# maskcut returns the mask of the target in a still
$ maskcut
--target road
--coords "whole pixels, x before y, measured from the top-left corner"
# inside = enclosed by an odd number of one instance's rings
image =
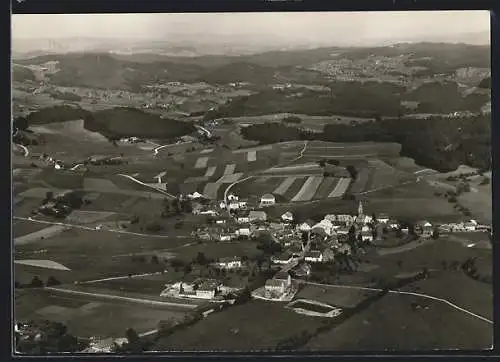
[[[52,287],[45,287],[44,290],[47,290],[61,293],[93,297],[97,298],[115,300],[131,302],[142,304],[162,306],[180,307],[184,308],[191,309],[197,308],[197,305],[191,304],[186,304],[170,302],[162,301],[151,300],[142,298],[134,298],[121,296],[110,294],[96,293],[79,291],[66,289],[62,288]]]
[[[27,147],[23,145],[14,143],[15,146],[20,148],[22,149],[24,153],[24,157],[28,157],[29,155],[29,151]]]
[[[172,146],[180,145],[184,144],[193,143],[190,141],[186,142],[183,142],[170,144],[162,145],[153,149],[154,155],[158,155],[158,153],[160,149]]]
[[[136,183],[154,190],[167,196],[173,199],[177,198],[173,195],[165,191],[153,186],[147,184],[131,176],[123,174],[117,174],[117,176],[119,176],[127,178],[132,181]]]
[[[152,238],[177,238],[181,239],[185,238],[189,238],[192,236],[177,235],[179,236],[169,235],[159,235],[140,233],[114,229],[95,229],[95,227],[90,227],[81,225],[73,224],[58,222],[54,222],[42,220],[38,220],[31,218],[18,217],[14,216],[13,219],[16,220],[30,221],[31,222],[44,224],[51,225],[58,225],[70,228],[80,229],[85,230],[97,232],[107,232],[123,234]]]
[[[419,297],[436,301],[447,305],[461,312],[469,315],[473,317],[489,324],[493,325],[493,321],[490,320],[480,315],[459,306],[455,304],[448,300],[441,298],[425,294],[395,290],[390,290],[387,292],[391,294],[402,295],[407,295]],[[325,284],[310,282],[309,281],[297,280],[305,284],[306,284],[324,287],[352,289],[379,292],[383,291],[383,289],[356,286],[344,285]]]

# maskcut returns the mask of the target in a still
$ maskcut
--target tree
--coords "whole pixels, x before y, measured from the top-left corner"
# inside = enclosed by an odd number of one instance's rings
[[[203,252],[198,252],[196,258],[195,257],[195,262],[199,265],[206,265],[208,261]]]
[[[126,347],[127,352],[135,353],[139,353],[143,352],[143,347],[139,336],[135,330],[131,328],[128,328],[125,333],[125,337],[127,338],[127,342]]]
[[[45,199],[43,201],[44,204],[52,200],[53,200],[54,196],[53,192],[51,191],[47,191],[45,197]]]
[[[62,283],[55,278],[56,277],[50,276],[49,277],[46,283],[46,286],[50,286],[59,285]]]
[[[436,227],[433,231],[432,236],[433,239],[438,239],[440,235],[439,231]]]
[[[251,300],[251,292],[248,285],[246,285],[244,289],[238,296],[236,299],[235,303],[238,304],[243,304]]]
[[[183,270],[185,275],[189,274],[189,272],[190,274],[192,270],[192,266],[189,264],[187,264],[185,265]]]
[[[338,166],[340,165],[340,161],[336,159],[331,159],[327,161],[330,164],[335,165],[333,166]]]
[[[159,260],[157,255],[153,255],[151,258],[151,263],[154,264],[159,264]]]
[[[323,159],[318,161],[318,165],[321,167],[325,167],[326,165],[326,161]]]
[[[348,165],[347,164],[346,169],[350,176],[353,180],[356,180],[357,178],[358,173],[356,169],[353,165]]]
[[[40,280],[38,276],[34,276],[30,284],[30,286],[35,288],[39,288],[44,286],[44,284],[42,280]]]

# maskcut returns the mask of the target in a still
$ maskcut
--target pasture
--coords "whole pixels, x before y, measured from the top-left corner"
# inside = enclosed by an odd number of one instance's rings
[[[231,307],[224,311],[212,314],[200,321],[192,328],[182,329],[167,337],[160,338],[153,348],[157,350],[180,351],[254,351],[274,349],[279,341],[297,334],[305,330],[313,330],[321,325],[321,319],[304,316],[287,309],[280,303],[272,303],[260,301],[252,301],[245,304]]]
[[[464,350],[477,350],[490,348],[493,342],[493,329],[491,325],[467,315],[439,302],[427,300],[418,297],[398,295],[387,295],[345,321],[329,331],[321,334],[309,341],[305,348],[309,350],[330,351],[407,351]],[[411,303],[423,304],[427,309],[412,310]]]
[[[32,233],[17,237],[14,240],[14,245],[23,245],[36,242],[37,241],[46,239],[58,235],[68,228],[60,225],[53,225],[49,226],[45,223],[45,227]]]
[[[13,220],[12,223],[12,229],[13,237],[16,238],[21,237],[25,235],[29,235],[39,231],[48,227],[47,226],[46,224],[36,223],[30,221],[24,220]]]
[[[252,258],[262,253],[257,247],[257,243],[250,241],[236,241],[232,242],[222,242],[203,244],[195,244],[172,251],[177,257],[187,261],[192,261],[201,251],[205,256],[206,258],[215,260],[219,258],[227,257],[240,256],[240,257],[245,256]]]
[[[70,333],[82,337],[99,336],[103,338],[110,337],[123,337],[127,328],[132,328],[140,334],[155,329],[160,320],[182,320],[185,315],[183,311],[151,306],[126,303],[118,301],[107,301],[97,300],[90,297],[59,294],[47,291],[33,291],[16,292],[15,303],[16,318],[21,320],[38,319],[46,319],[61,322],[67,325]]]

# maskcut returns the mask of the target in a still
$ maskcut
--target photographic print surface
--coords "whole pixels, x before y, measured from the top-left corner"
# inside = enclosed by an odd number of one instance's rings
[[[14,349],[19,354],[76,353],[146,353],[150,351],[379,351],[485,350],[493,345],[491,150],[491,78],[489,12],[449,12],[145,14],[71,15],[13,15],[12,20],[12,129]]]

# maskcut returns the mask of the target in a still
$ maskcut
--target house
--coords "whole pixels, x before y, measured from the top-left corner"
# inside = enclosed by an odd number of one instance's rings
[[[433,233],[433,229],[432,226],[423,226],[422,231],[422,237],[427,238],[428,238],[432,237]]]
[[[230,269],[237,269],[242,267],[242,261],[240,257],[229,257],[227,258],[220,258],[217,263],[216,263],[218,267],[229,270]]]
[[[297,229],[301,232],[307,232],[311,231],[314,224],[315,223],[311,220],[307,220],[309,221],[304,222],[297,226]]]
[[[305,254],[305,261],[307,262],[318,263],[323,262],[323,254],[319,251],[310,251]]]
[[[334,232],[333,225],[331,221],[323,219],[323,220],[318,223],[314,225],[313,224],[312,230],[319,229],[323,230],[324,232],[327,236],[331,236]]]
[[[237,222],[240,223],[248,223],[250,222],[250,218],[247,216],[240,216],[237,218]]]
[[[272,206],[276,204],[275,196],[271,194],[266,194],[262,196],[260,202],[260,207],[267,207]]]
[[[395,220],[392,219],[388,220],[387,224],[391,230],[397,230],[400,226],[398,222]]]
[[[362,241],[367,242],[372,242],[373,240],[373,235],[371,231],[362,231],[361,234]]]
[[[469,222],[464,223],[464,225],[465,231],[469,232],[473,232],[477,230],[476,229],[477,223],[474,223],[469,221]]]
[[[250,228],[240,228],[236,230],[236,235],[238,236],[242,236],[249,237],[251,234]]]
[[[311,268],[309,264],[305,263],[301,263],[299,264],[293,268],[292,268],[291,272],[294,276],[299,277],[306,277],[310,275],[311,273]]]
[[[379,223],[386,224],[387,224],[390,219],[388,215],[383,213],[380,213],[376,218],[376,219]]]
[[[338,248],[340,245],[341,244],[336,244],[332,246],[325,249],[322,253],[323,262],[324,261],[330,261],[334,260],[334,259],[335,254],[333,250],[334,248]]]
[[[218,219],[217,221],[216,219],[216,224],[224,224],[226,223],[226,219]]]
[[[217,216],[218,214],[218,212],[214,210],[210,210],[210,209],[208,210],[203,210],[198,212],[199,216],[200,215]]]
[[[227,197],[227,200],[230,202],[237,202],[239,199],[239,197],[233,194],[229,194]]]
[[[223,201],[222,200],[219,204],[219,208],[222,209],[226,209],[226,203]]]
[[[292,222],[293,220],[293,214],[290,212],[285,212],[282,216],[281,214],[281,219],[285,222]]]
[[[197,286],[196,293],[196,298],[203,299],[211,299],[215,298],[216,294],[217,294],[220,283],[216,281],[210,280],[208,280],[201,283]]]
[[[267,219],[267,214],[263,211],[250,211],[249,216],[248,214],[249,220],[250,222],[257,221],[266,221]]]
[[[332,214],[327,214],[326,216],[325,214],[324,220],[327,220],[333,223],[337,221],[337,219],[336,215]]]
[[[371,231],[371,228],[367,225],[363,225],[361,229],[361,232],[366,232]]]
[[[339,235],[348,235],[349,233],[350,228],[349,228],[345,226],[343,227],[341,227],[336,230],[336,233]]]
[[[338,214],[340,215],[336,215],[336,221],[349,224],[353,223],[356,219],[356,217],[352,215],[344,214]]]
[[[285,252],[278,256],[273,256],[271,259],[272,262],[276,264],[286,264],[290,263],[293,259],[293,257],[290,252]]]
[[[220,234],[218,238],[220,242],[221,241],[230,241],[232,240],[232,236],[229,234]]]
[[[270,279],[266,281],[265,286],[265,290],[272,293],[283,294],[289,286],[286,281],[274,279]]]
[[[129,341],[125,338],[121,338],[115,339],[111,337],[104,339],[95,339],[91,341],[88,348],[82,351],[88,353],[112,353],[116,352],[116,348],[123,345]]]

